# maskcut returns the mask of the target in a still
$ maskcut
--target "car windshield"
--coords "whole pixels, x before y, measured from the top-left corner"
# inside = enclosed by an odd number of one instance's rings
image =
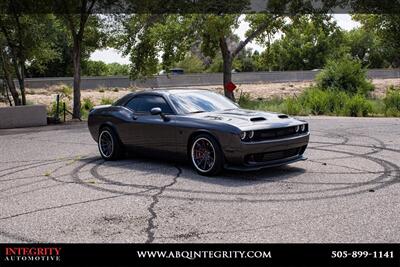
[[[226,110],[237,109],[238,107],[235,103],[220,94],[208,91],[197,91],[193,92],[185,92],[173,94],[169,97],[180,114],[196,113],[205,112],[210,112]]]

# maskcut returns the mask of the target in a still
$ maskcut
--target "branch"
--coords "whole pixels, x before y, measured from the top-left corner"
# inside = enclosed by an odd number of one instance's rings
[[[260,34],[269,26],[271,22],[270,20],[267,20],[263,23],[255,30],[243,41],[241,41],[237,47],[232,53],[232,57],[234,57],[250,42]],[[279,16],[277,15],[272,18],[273,19],[275,19]]]
[[[65,0],[63,2],[65,10],[66,10],[65,16],[71,30],[73,39],[77,38],[76,37],[76,27],[74,22],[72,16],[68,7],[68,5]]]
[[[86,10],[87,1],[83,1],[83,3],[81,7],[81,14],[79,30],[77,34],[80,39],[82,38],[87,20],[92,11],[93,8],[96,1],[97,0],[93,0],[90,4],[89,8]]]

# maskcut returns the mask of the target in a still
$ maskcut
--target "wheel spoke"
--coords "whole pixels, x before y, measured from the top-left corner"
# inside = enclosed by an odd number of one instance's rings
[[[112,155],[113,151],[113,142],[112,137],[110,133],[106,131],[103,131],[100,136],[99,141],[99,147],[101,151],[100,151],[105,157],[109,157]]]
[[[215,163],[215,151],[213,145],[208,139],[204,138],[199,138],[201,139],[196,140],[192,146],[192,160],[195,166],[198,170],[202,172],[206,172],[212,169]]]

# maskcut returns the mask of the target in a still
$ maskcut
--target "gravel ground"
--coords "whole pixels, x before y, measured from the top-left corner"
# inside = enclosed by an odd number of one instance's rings
[[[0,242],[346,242],[400,242],[400,119],[367,118],[307,117],[311,128],[311,142],[306,153],[308,160],[287,166],[255,172],[226,172],[218,177],[205,177],[197,175],[188,165],[164,162],[139,158],[130,158],[115,162],[104,162],[99,156],[96,144],[91,138],[84,123],[73,123],[66,125],[0,131]]]

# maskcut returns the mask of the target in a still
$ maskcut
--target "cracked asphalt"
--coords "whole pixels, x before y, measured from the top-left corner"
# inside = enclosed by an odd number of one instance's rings
[[[0,131],[0,242],[227,242],[400,242],[400,119],[380,118],[358,118],[306,117],[311,129],[311,141],[306,153],[308,160],[287,166],[255,172],[225,172],[217,177],[205,177],[197,175],[188,165],[134,157],[114,162],[105,162],[100,158],[96,144],[91,138],[84,123]]]

